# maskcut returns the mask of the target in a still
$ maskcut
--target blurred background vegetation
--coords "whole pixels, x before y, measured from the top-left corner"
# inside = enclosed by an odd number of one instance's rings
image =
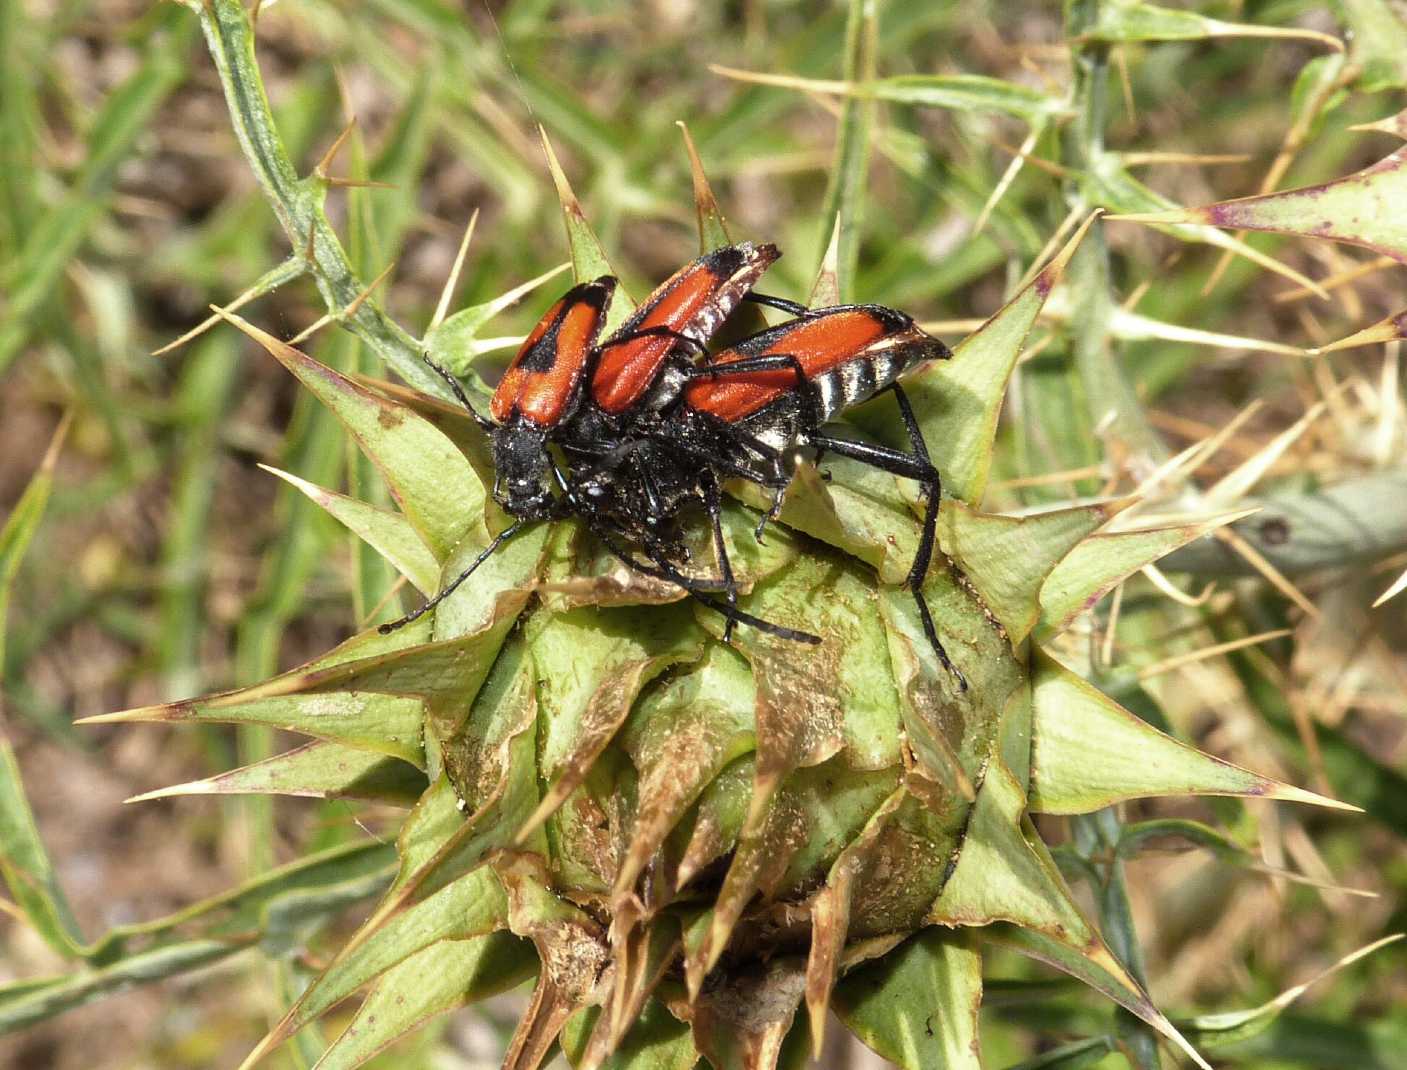
[[[182,799],[123,808],[123,798],[269,754],[275,742],[262,732],[73,729],[73,718],[249,683],[326,650],[377,612],[393,578],[314,505],[256,467],[269,462],[319,484],[376,492],[332,420],[274,363],[224,327],[153,357],[291,252],[244,160],[193,14],[177,4],[123,0],[0,0],[0,509],[13,508],[65,412],[73,414],[47,513],[10,596],[3,713],[43,838],[81,930],[89,935],[167,914],[307,852],[394,830],[394,815],[340,802]],[[302,173],[312,172],[353,115],[357,126],[330,164],[329,212],[363,280],[394,266],[377,294],[388,314],[419,336],[430,320],[471,212],[479,218],[453,308],[490,300],[565,260],[560,216],[535,129],[544,125],[625,285],[638,296],[697,250],[688,167],[676,121],[686,121],[736,236],[777,242],[785,252],[767,289],[804,299],[830,229],[826,210],[851,176],[856,237],[853,297],[901,307],[952,339],[995,310],[1070,217],[1079,120],[1029,100],[1064,101],[1073,79],[1065,13],[1051,3],[883,2],[872,57],[880,75],[984,74],[1031,91],[1006,109],[879,104],[864,154],[833,164],[844,98],[817,84],[752,85],[713,66],[831,81],[846,76],[845,5],[797,0],[607,2],[400,0],[280,0],[259,12],[259,57],[280,130]],[[1189,617],[1184,648],[1139,649],[1141,632],[1101,646],[1120,665],[1159,669],[1120,694],[1213,752],[1364,805],[1366,818],[1217,803],[1136,804],[1138,816],[1218,817],[1268,868],[1290,868],[1330,887],[1286,883],[1196,852],[1142,854],[1128,870],[1153,995],[1180,1010],[1256,1006],[1375,937],[1407,927],[1407,667],[1402,599],[1369,608],[1407,564],[1402,548],[1292,579],[1311,612],[1257,577],[1225,579]],[[1081,290],[1050,304],[1011,394],[989,508],[1029,506],[1120,486],[1130,455],[1168,456],[1255,408],[1197,475],[1210,486],[1323,401],[1322,411],[1266,473],[1276,491],[1292,494],[1400,465],[1403,439],[1397,342],[1307,360],[1293,351],[1330,342],[1403,307],[1403,268],[1362,249],[1260,235],[1249,244],[1333,288],[1327,301],[1240,257],[1218,274],[1219,252],[1130,224],[1108,224],[1111,297],[1131,313],[1112,329],[1114,351],[1147,416],[1139,444],[1087,418],[1066,325]],[[1344,7],[1280,1],[1196,5],[1216,18],[1354,36],[1347,57],[1312,39],[1205,39],[1113,45],[1099,137],[1126,171],[1172,202],[1187,205],[1325,180],[1367,166],[1398,146],[1390,136],[1349,130],[1401,109],[1407,80],[1407,23],[1390,1],[1345,0]],[[287,1003],[255,959],[236,956],[205,972],[127,991],[0,1039],[0,1065],[60,1067],[230,1066]],[[1407,1066],[1407,960],[1395,947],[1339,975],[1229,1060],[1245,1066]],[[989,991],[983,1036],[999,1066],[1073,1033],[1098,1000],[1059,986],[1036,1014]],[[384,1065],[493,1066],[506,1035],[492,1008],[462,1013],[400,1048]],[[10,910],[0,922],[0,982],[53,974],[64,962]],[[311,282],[295,280],[243,313],[288,339],[327,311]],[[490,378],[558,286],[554,281],[481,329],[476,367]],[[348,333],[326,329],[305,345],[338,368],[379,374],[379,360]],[[1167,670],[1157,660],[1245,633],[1287,632],[1234,655]],[[1407,507],[1381,495],[1359,520],[1369,528]],[[1207,579],[1175,574],[1175,593],[1190,603]],[[1167,597],[1146,583],[1122,607]]]

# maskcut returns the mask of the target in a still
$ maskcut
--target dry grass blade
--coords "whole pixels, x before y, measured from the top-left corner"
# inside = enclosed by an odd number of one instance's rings
[[[734,80],[755,84],[800,90],[805,92],[844,96],[853,93],[854,87],[852,82],[841,80],[816,79],[797,76],[750,71],[717,64],[708,64],[708,70],[715,74]]]
[[[985,227],[991,214],[1018,176],[1024,163],[1029,160],[1034,164],[1043,162],[1030,157],[1043,132],[1043,127],[1038,125],[1032,127],[1023,143],[1016,149],[1010,162],[990,194],[973,225],[973,233],[980,233]]]
[[[1385,347],[1377,392],[1372,400],[1378,408],[1378,419],[1374,432],[1374,458],[1380,467],[1387,469],[1393,458],[1403,406],[1400,400],[1400,381],[1401,345],[1394,343]]]
[[[1309,428],[1327,408],[1327,401],[1321,400],[1314,405],[1293,425],[1278,435],[1260,451],[1234,469],[1205,492],[1204,498],[1210,504],[1223,507],[1239,501],[1263,478],[1270,469]],[[1341,384],[1338,390],[1342,391],[1347,384]]]
[[[1273,630],[1217,644],[1153,663],[1139,670],[1138,679],[1143,681],[1184,666],[1219,656],[1236,650],[1292,635],[1294,630],[1286,628]]]
[[[1153,492],[1166,484],[1175,484],[1181,482],[1206,463],[1231,440],[1240,429],[1264,405],[1259,399],[1255,399],[1223,427],[1199,442],[1193,443],[1165,462],[1151,473],[1131,492],[1131,496],[1143,502],[1154,501]],[[1124,524],[1133,519],[1126,516]]]
[[[1224,541],[1241,557],[1278,590],[1297,605],[1308,615],[1316,618],[1321,615],[1319,609],[1286,577],[1257,550],[1252,545],[1229,528],[1224,527],[1212,532],[1216,537]]]
[[[1199,595],[1190,595],[1175,586],[1163,571],[1155,565],[1144,565],[1140,571],[1159,591],[1176,603],[1191,608],[1197,608],[1207,603],[1216,589],[1215,582],[1209,582]]]
[[[1372,608],[1378,608],[1407,588],[1407,571],[1404,571],[1382,594],[1378,596],[1372,604]]]
[[[434,313],[426,332],[434,330],[445,319],[456,288],[479,217],[479,210],[477,206],[472,213],[464,232],[451,269],[441,293]]]
[[[1328,276],[1320,281],[1320,287],[1325,291],[1331,292],[1383,269],[1400,265],[1394,257],[1383,255]],[[1276,303],[1289,303],[1318,295],[1309,289],[1301,287],[1275,294],[1271,300]]]
[[[1128,166],[1167,164],[1217,165],[1246,163],[1253,158],[1250,154],[1241,154],[1237,153],[1209,154],[1190,152],[1162,151],[1128,151],[1120,154],[1120,159]]]
[[[1012,173],[1012,168],[1017,167],[1022,163],[1028,163],[1042,172],[1063,180],[1074,177],[1072,169],[1031,153],[1038,138],[1032,133],[1019,147],[998,138],[993,138],[991,145],[1014,158],[1004,175]],[[988,213],[984,206],[983,217]]]

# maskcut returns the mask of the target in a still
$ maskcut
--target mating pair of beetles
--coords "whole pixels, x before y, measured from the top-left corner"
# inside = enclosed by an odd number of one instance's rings
[[[720,519],[723,480],[740,477],[768,489],[774,500],[755,531],[760,542],[766,524],[777,516],[799,460],[805,453],[842,455],[917,482],[927,502],[921,537],[906,583],[915,598],[924,630],[940,662],[966,687],[940,642],[921,587],[933,553],[941,482],[898,376],[920,363],[952,356],[946,345],[921,330],[908,315],[875,304],[813,309],[751,289],[780,253],[774,245],[744,242],[708,252],[663,282],[624,324],[606,340],[599,339],[617,280],[609,275],[573,287],[550,308],[519,349],[492,397],[489,416],[478,413],[452,374],[425,358],[490,437],[496,474],[493,497],[514,520],[452,582],[418,610],[381,628],[383,634],[417,618],[462,584],[488,556],[530,524],[576,516],[629,568],[674,583],[725,618],[725,642],[738,622],[786,639],[817,644],[819,637],[759,619],[739,609]],[[827,434],[823,425],[838,413],[885,390],[893,391],[912,448],[910,453]],[[706,343],[744,299],[780,309],[795,317],[711,356]],[[687,554],[677,534],[681,515],[699,507],[709,516],[720,579],[687,576],[677,567]]]

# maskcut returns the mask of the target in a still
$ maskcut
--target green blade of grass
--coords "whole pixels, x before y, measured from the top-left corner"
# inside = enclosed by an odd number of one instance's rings
[[[67,959],[79,954],[84,938],[61,887],[29,806],[16,757],[4,728],[3,696],[0,692],[0,873],[24,916],[43,940]],[[0,666],[4,665],[4,638],[10,586],[21,561],[38,528],[49,497],[55,464],[68,426],[67,419],[60,426],[38,470],[0,530]]]
[[[36,76],[35,61],[39,55],[32,44],[36,28],[19,0],[0,0],[0,159],[7,163],[0,171],[0,248],[7,261],[15,257],[31,226],[36,207],[34,187],[37,170],[34,157],[34,142],[41,121],[34,85]]]
[[[86,147],[84,166],[65,196],[34,225],[15,259],[0,274],[0,291],[9,295],[4,317],[0,324],[0,371],[4,370],[19,352],[36,324],[35,314],[54,289],[68,264],[105,211],[117,171],[147,128],[157,108],[178,85],[185,72],[185,59],[191,35],[187,16],[175,9],[163,14],[161,31],[153,34],[140,66],[105,102],[99,114],[94,118]]]
[[[312,267],[329,313],[344,316],[344,323],[410,384],[435,396],[449,398],[449,389],[420,359],[420,344],[370,300],[362,300],[367,286],[354,270],[322,207],[322,184],[299,179],[277,128],[265,93],[255,54],[254,36],[247,12],[237,0],[213,0],[199,9],[201,23],[229,105],[232,123],[247,158],[293,248],[303,250],[312,245]]]
[[[226,940],[196,939],[159,948],[122,960],[108,967],[71,976],[44,987],[30,987],[9,999],[0,989],[0,1034],[16,1031],[136,985],[148,983],[206,968],[250,947],[254,941],[252,937]]]
[[[839,228],[836,273],[840,297],[844,301],[853,299],[861,229],[863,225],[863,200],[870,156],[875,107],[874,101],[851,97],[844,102],[839,126],[834,160],[820,217],[821,225],[816,247],[825,250],[834,229]],[[878,22],[877,5],[870,0],[850,0],[844,54],[844,76],[849,82],[873,80],[877,61]]]

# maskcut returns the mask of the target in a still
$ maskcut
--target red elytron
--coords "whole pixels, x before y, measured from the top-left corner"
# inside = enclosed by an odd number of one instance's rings
[[[589,369],[616,281],[613,277],[607,276],[573,287],[549,309],[523,343],[497,387],[490,404],[490,414],[501,427],[519,419],[541,429],[556,427],[574,408],[584,378]]]
[[[602,413],[619,418],[642,405],[655,410],[672,400],[705,344],[780,254],[774,245],[745,242],[709,252],[683,268],[660,285],[602,348],[591,381],[590,397]]]
[[[778,402],[785,402],[801,390],[813,395],[818,417],[822,421],[888,387],[897,377],[918,362],[947,356],[946,347],[917,328],[908,317],[881,306],[841,306],[806,313],[800,318],[753,335],[715,357],[707,369],[717,377],[695,381],[684,392],[685,405],[729,423],[740,422]]]

